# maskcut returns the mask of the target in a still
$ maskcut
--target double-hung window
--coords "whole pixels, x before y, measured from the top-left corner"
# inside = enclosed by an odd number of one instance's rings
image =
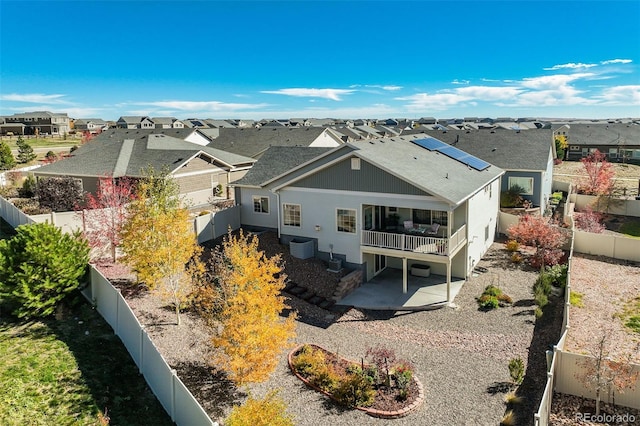
[[[286,226],[301,227],[301,206],[298,204],[286,204],[286,202],[283,206],[283,224]]]

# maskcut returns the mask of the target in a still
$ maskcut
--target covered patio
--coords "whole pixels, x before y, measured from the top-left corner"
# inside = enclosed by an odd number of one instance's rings
[[[339,305],[352,306],[356,308],[376,310],[425,310],[437,308],[447,305],[447,276],[431,274],[427,277],[408,275],[408,292],[403,293],[403,270],[393,268],[386,268],[369,281],[364,283],[337,303]],[[466,280],[452,277],[450,289],[451,293],[451,300],[453,300]]]

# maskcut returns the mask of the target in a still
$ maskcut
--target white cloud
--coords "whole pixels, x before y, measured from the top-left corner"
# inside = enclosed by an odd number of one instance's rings
[[[487,86],[470,86],[457,89],[454,90],[455,93],[480,100],[488,101],[508,99],[518,96],[523,90],[519,88],[509,86],[505,87]]]
[[[558,89],[566,86],[567,84],[576,80],[590,78],[596,75],[592,73],[578,73],[574,74],[561,74],[539,77],[525,78],[519,83],[524,87],[532,89],[544,90],[547,89]]]
[[[471,82],[468,80],[462,80],[454,79],[451,83],[455,85],[467,85]]]
[[[248,103],[227,103],[216,101],[182,101],[174,100],[172,101],[135,102],[134,105],[149,106],[162,108],[166,111],[179,111],[192,112],[196,111],[209,112],[219,112],[228,111],[230,112],[242,110],[257,109],[261,109],[269,105],[265,103],[252,104]]]
[[[381,89],[387,91],[397,91],[402,89],[403,88],[402,86],[394,85],[365,85],[365,87],[370,88],[374,88]],[[349,87],[353,87],[355,86],[351,86]]]
[[[10,101],[30,103],[41,103],[62,104],[68,102],[63,99],[66,95],[60,94],[52,94],[48,95],[44,94],[20,94],[14,93],[12,94],[0,95],[0,100],[6,101]]]
[[[633,61],[629,59],[614,59],[612,60],[607,60],[599,62],[603,65],[614,64],[625,64],[630,63]]]
[[[326,88],[322,89],[310,88],[288,88],[271,91],[261,91],[261,93],[270,94],[277,94],[298,97],[310,97],[327,99],[337,101],[342,101],[341,96],[352,94],[355,90],[347,89],[340,89]]]
[[[602,95],[598,97],[604,105],[619,105],[624,106],[628,105],[638,107],[640,104],[640,85],[625,85],[623,86],[618,86],[606,88],[603,90]]]
[[[545,70],[549,70],[570,69],[583,69],[590,68],[598,66],[598,64],[573,63],[568,63],[564,64],[560,64],[547,68],[542,68]]]
[[[407,101],[410,103],[406,105],[407,110],[414,112],[428,110],[445,110],[449,107],[454,106],[459,106],[465,102],[473,100],[474,97],[462,95],[455,93],[439,93],[435,94],[419,93],[411,96],[395,98],[396,100]]]

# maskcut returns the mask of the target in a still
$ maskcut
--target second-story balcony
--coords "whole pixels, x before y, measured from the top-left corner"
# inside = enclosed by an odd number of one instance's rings
[[[455,252],[459,246],[465,243],[466,239],[466,225],[462,225],[452,233],[450,238],[435,236],[422,235],[417,232],[408,232],[402,231],[390,232],[371,230],[361,230],[361,245],[365,246],[427,254],[433,254],[437,255],[448,256]]]

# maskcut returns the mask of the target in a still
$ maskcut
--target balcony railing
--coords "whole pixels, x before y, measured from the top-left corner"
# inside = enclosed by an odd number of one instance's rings
[[[397,233],[363,230],[361,235],[361,245],[396,250],[443,255],[449,255],[451,249],[454,249],[465,240],[466,225],[463,225],[452,235],[450,239],[430,236],[414,235],[403,233]]]

